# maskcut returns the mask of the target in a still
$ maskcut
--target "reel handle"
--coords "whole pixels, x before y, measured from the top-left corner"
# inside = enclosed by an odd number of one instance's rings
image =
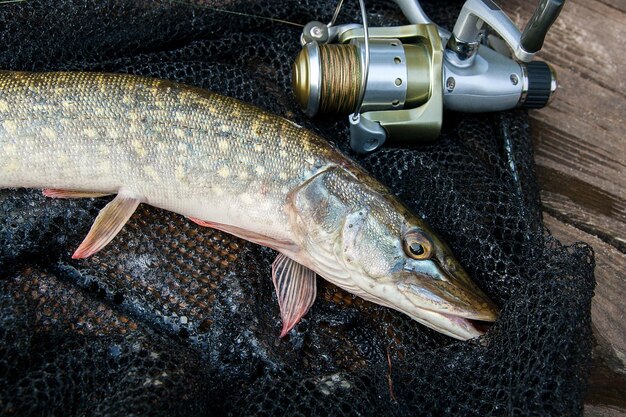
[[[520,43],[521,47],[527,52],[536,53],[542,48],[547,33],[559,15],[566,0],[542,0],[540,4],[529,21],[521,36]]]
[[[503,11],[491,0],[467,0],[464,5],[454,27],[453,33],[447,47],[457,54],[457,66],[470,66],[481,39],[484,26],[488,26],[504,40],[518,60],[522,62],[530,62],[536,53],[540,50],[547,32],[559,14],[566,0],[542,0],[526,27],[523,34]]]

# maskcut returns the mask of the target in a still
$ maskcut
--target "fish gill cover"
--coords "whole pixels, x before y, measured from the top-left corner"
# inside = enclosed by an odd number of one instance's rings
[[[447,241],[475,281],[502,307],[502,315],[486,336],[467,342],[458,342],[418,324],[404,315],[353,296],[320,279],[317,304],[287,338],[279,340],[280,316],[269,272],[275,252],[214,230],[199,227],[178,215],[143,205],[106,249],[86,261],[69,258],[108,199],[48,200],[37,190],[0,190],[0,414],[5,415],[270,415],[434,415],[490,416],[503,415],[580,416],[591,351],[590,304],[594,286],[592,250],[585,244],[562,247],[543,226],[528,121],[523,110],[492,114],[446,114],[441,138],[430,146],[392,145],[373,155],[354,157],[434,227]],[[308,120],[298,109],[290,88],[290,64],[299,48],[299,27],[213,10],[217,8],[304,23],[315,19],[329,22],[335,2],[286,0],[263,2],[226,1],[28,0],[0,5],[0,68],[9,70],[87,70],[150,75],[199,86],[261,106],[316,131],[348,153],[348,127],[345,118]],[[403,19],[394,3],[368,1],[371,25],[403,24]],[[451,27],[462,3],[427,1],[422,5],[436,22]],[[355,2],[348,2],[339,19],[353,22],[358,14]]]

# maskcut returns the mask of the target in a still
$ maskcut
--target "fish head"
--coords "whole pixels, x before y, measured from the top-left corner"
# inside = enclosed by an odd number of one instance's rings
[[[485,322],[494,322],[499,311],[494,304],[470,278],[448,247],[425,222],[391,194],[387,188],[357,168],[333,167],[320,172],[292,192],[289,199],[288,211],[292,230],[301,240],[297,244],[300,249],[293,257],[327,280],[350,292],[370,301],[402,312],[420,323],[452,337],[463,340],[479,336],[484,333]]]
[[[420,219],[405,208],[386,208],[384,204],[355,212],[347,216],[341,233],[340,244],[335,251],[341,261],[350,272],[352,291],[365,299],[399,310],[419,322],[442,333],[458,339],[465,340],[484,334],[485,322],[494,322],[499,311],[496,306],[470,278],[446,244]]]

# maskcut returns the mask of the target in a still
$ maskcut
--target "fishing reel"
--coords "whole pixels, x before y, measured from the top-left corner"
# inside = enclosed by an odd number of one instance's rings
[[[363,0],[359,0],[363,24],[334,24],[341,7],[341,0],[329,25],[314,20],[306,25],[301,36],[302,49],[293,63],[292,83],[296,99],[309,117],[327,114],[349,114],[351,146],[357,153],[367,153],[380,148],[388,139],[399,140],[418,138],[425,141],[434,140],[440,133],[444,108],[464,112],[491,112],[516,108],[541,108],[548,104],[558,86],[553,68],[542,61],[531,61],[543,44],[546,34],[562,9],[565,0],[542,0],[522,33],[492,0],[467,0],[458,17],[452,33],[434,24],[423,11],[417,0],[394,0],[412,25],[393,27],[368,27]]]

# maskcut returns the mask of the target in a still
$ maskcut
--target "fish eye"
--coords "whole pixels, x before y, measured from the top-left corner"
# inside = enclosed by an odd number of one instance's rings
[[[425,250],[423,245],[417,242],[412,242],[409,246],[409,250],[412,255],[416,256],[420,256],[424,254]]]
[[[417,230],[410,230],[405,234],[404,239],[404,250],[406,255],[414,259],[421,260],[430,258],[431,250],[431,244],[429,239],[424,234]]]

